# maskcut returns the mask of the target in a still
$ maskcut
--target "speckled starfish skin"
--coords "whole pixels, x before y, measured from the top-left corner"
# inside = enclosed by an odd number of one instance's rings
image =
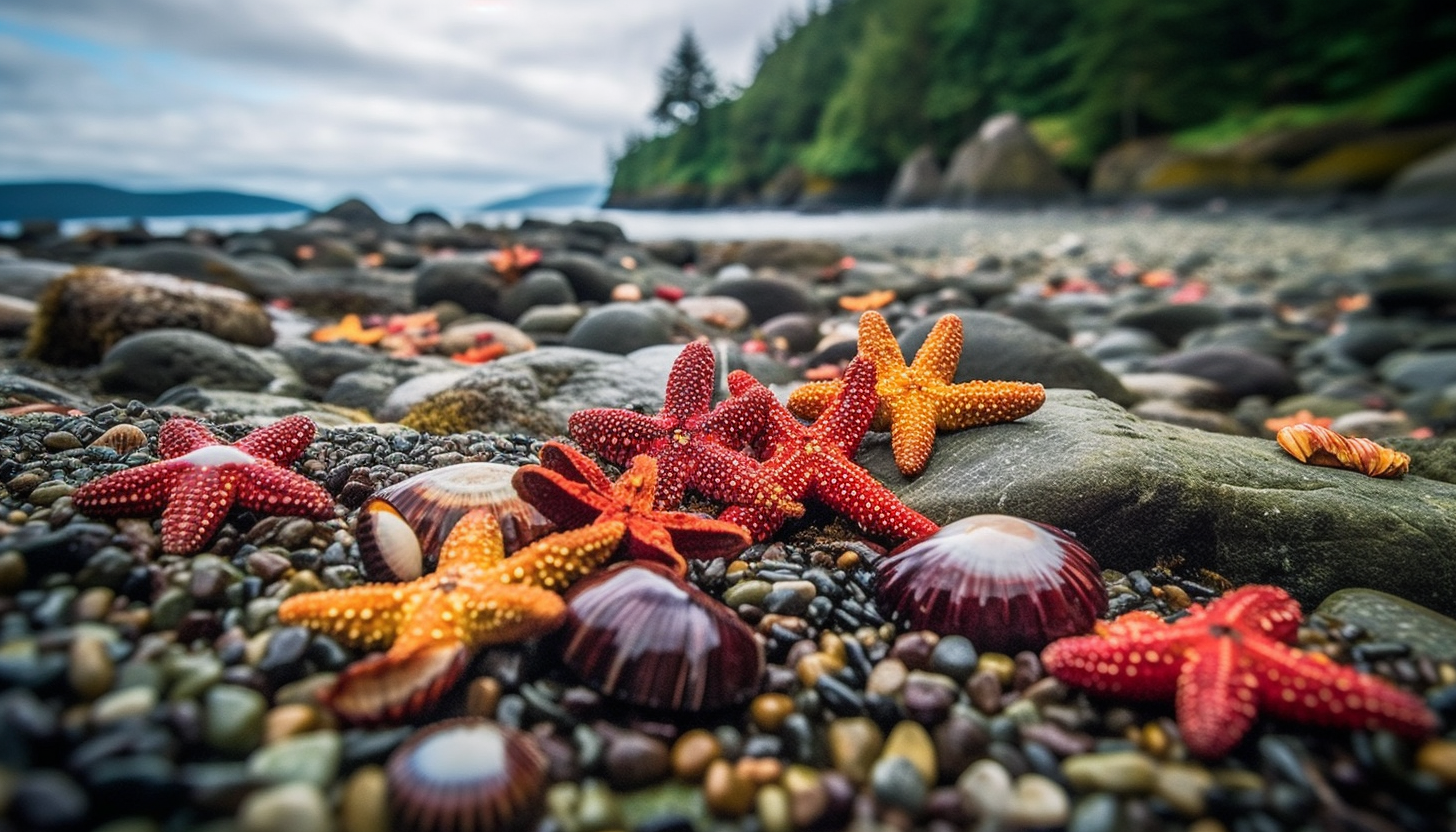
[[[558,442],[547,442],[540,451],[541,464],[520,467],[511,479],[517,492],[560,528],[576,528],[596,522],[619,520],[626,526],[621,548],[628,559],[654,561],[674,569],[681,576],[688,574],[685,558],[708,559],[731,556],[747,547],[751,541],[746,531],[738,525],[683,512],[654,510],[653,505],[657,482],[657,461],[648,455],[635,456],[630,467],[613,483],[595,463],[572,447]]]
[[[1416,739],[1434,732],[1435,718],[1421,699],[1380,679],[1338,664],[1323,654],[1302,651],[1291,646],[1300,622],[1299,605],[1284,590],[1271,586],[1247,586],[1202,607],[1194,604],[1188,616],[1169,625],[1150,612],[1130,612],[1107,624],[1099,624],[1094,635],[1062,639],[1043,649],[1042,660],[1049,672],[1065,682],[1099,693],[1143,699],[1174,698],[1179,726],[1188,750],[1204,759],[1224,756],[1241,740],[1261,710],[1281,718],[1333,727],[1371,730],[1384,729]]]
[[[871,310],[860,317],[858,337],[859,354],[873,363],[878,375],[876,390],[880,402],[871,428],[891,431],[892,450],[898,468],[906,477],[922,474],[933,450],[937,430],[953,430],[1012,421],[1032,413],[1045,402],[1045,391],[1040,384],[1000,381],[953,382],[963,344],[962,323],[954,314],[940,318],[908,367],[885,317]],[[816,419],[843,385],[843,380],[809,383],[795,390],[789,400],[789,409],[801,418]]]
[[[812,425],[805,426],[775,400],[768,413],[763,442],[768,454],[763,471],[795,499],[814,497],[872,534],[901,539],[920,537],[938,531],[938,525],[903,504],[890,490],[853,461],[875,410],[875,368],[864,359],[857,357],[847,368],[839,394]],[[743,525],[757,541],[771,536],[785,520],[783,515],[770,509],[731,506],[719,518]],[[728,378],[730,389],[735,396],[766,389],[744,371],[734,371]]]
[[[212,538],[234,505],[272,515],[302,516],[323,519],[334,516],[335,500],[324,488],[288,468],[312,442],[317,429],[309,418],[296,414],[253,432],[232,445],[222,444],[203,425],[185,418],[172,418],[162,425],[157,444],[163,460],[109,475],[81,486],[72,495],[75,506],[87,515],[112,517],[145,516],[162,511],[162,550],[175,554],[197,553]]]
[[[605,522],[539,539],[506,558],[499,523],[488,509],[476,509],[459,520],[441,548],[437,570],[409,583],[374,584],[298,595],[286,599],[278,610],[279,621],[323,632],[346,646],[367,650],[389,649],[355,663],[343,672],[326,698],[335,711],[350,721],[364,723],[409,718],[435,702],[456,681],[477,648],[547,635],[565,619],[565,603],[557,593],[610,558],[625,530],[620,521]]]
[[[582,446],[619,465],[627,466],[640,453],[657,459],[658,481],[654,506],[661,511],[678,508],[687,487],[723,503],[771,507],[797,517],[803,507],[785,497],[782,489],[762,475],[757,461],[739,451],[761,432],[767,406],[777,403],[767,388],[749,395],[735,396],[710,409],[714,383],[714,361],[711,348],[701,341],[686,344],[669,373],[663,409],[653,417],[622,409],[600,408],[578,411],[568,419],[569,434]]]

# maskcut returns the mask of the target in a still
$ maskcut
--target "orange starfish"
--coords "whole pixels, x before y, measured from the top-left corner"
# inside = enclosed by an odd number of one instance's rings
[[[1265,420],[1264,425],[1265,429],[1276,433],[1286,427],[1298,424],[1312,424],[1327,428],[1332,424],[1333,419],[1329,417],[1317,417],[1309,409],[1301,409],[1292,415],[1284,417],[1271,417]]]
[[[1298,603],[1277,586],[1246,586],[1204,606],[1192,605],[1187,616],[1169,625],[1152,613],[1137,610],[1096,626],[1094,635],[1060,639],[1043,650],[1041,658],[1048,672],[1067,683],[1102,693],[1144,699],[1174,698],[1179,727],[1189,751],[1203,758],[1217,758],[1229,752],[1250,728],[1260,709],[1279,717],[1327,726],[1370,730],[1387,729],[1416,739],[1434,732],[1436,720],[1420,698],[1375,677],[1338,664],[1324,654],[1305,652],[1289,645],[1297,633],[1301,617]]]
[[[487,258],[493,269],[509,282],[513,282],[519,279],[527,269],[540,262],[542,255],[540,251],[518,243],[506,248],[501,249],[493,253]]]
[[[314,342],[326,342],[343,341],[366,345],[372,345],[380,341],[387,333],[384,327],[364,327],[359,315],[350,313],[344,316],[337,324],[320,327],[313,332],[310,337]]]
[[[872,291],[863,295],[853,296],[844,296],[839,299],[839,304],[842,309],[853,312],[861,312],[883,308],[893,302],[897,296],[895,290],[885,289]]]
[[[605,522],[539,539],[506,558],[499,523],[488,509],[478,509],[462,517],[442,545],[436,571],[409,583],[376,584],[296,595],[284,601],[277,612],[281,623],[302,625],[326,634],[345,645],[368,651],[389,646],[386,653],[365,658],[345,669],[327,696],[328,705],[354,723],[404,719],[431,705],[458,679],[476,649],[488,645],[512,642],[549,634],[565,619],[565,604],[557,593],[604,562],[616,548],[625,530],[622,522]]]
[[[588,457],[560,442],[547,442],[540,451],[541,464],[523,466],[513,475],[512,483],[519,494],[560,527],[572,528],[595,522],[620,519],[625,525],[623,546],[627,558],[659,562],[684,576],[688,573],[684,556],[707,560],[734,555],[752,543],[747,532],[739,525],[684,512],[655,510],[653,506],[657,485],[657,459],[646,455],[635,456],[629,468],[613,483]]]
[[[894,458],[901,473],[909,477],[923,472],[933,449],[936,432],[1012,421],[1036,411],[1045,402],[1045,392],[1040,384],[1003,381],[975,381],[953,384],[962,349],[962,323],[954,314],[941,317],[908,367],[888,323],[879,313],[871,311],[861,315],[858,336],[859,354],[873,363],[877,372],[876,392],[880,401],[871,429],[890,430]],[[845,384],[842,380],[808,383],[791,393],[788,408],[802,418],[814,419],[824,412]]]

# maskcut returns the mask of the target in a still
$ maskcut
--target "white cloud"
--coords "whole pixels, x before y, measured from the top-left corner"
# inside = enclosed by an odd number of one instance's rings
[[[274,193],[322,205],[347,194],[361,195],[396,215],[425,204],[454,209],[533,186],[606,179],[608,153],[630,129],[641,127],[656,94],[656,77],[685,26],[693,27],[723,82],[747,82],[757,45],[788,10],[801,10],[806,0],[637,0],[608,4],[583,0],[250,0],[244,3],[209,0],[72,0],[64,3],[8,4],[0,18],[0,179],[87,178],[133,187],[222,186]]]

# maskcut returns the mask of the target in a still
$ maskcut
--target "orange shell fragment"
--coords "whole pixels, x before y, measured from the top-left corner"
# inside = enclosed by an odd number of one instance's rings
[[[1316,424],[1303,423],[1284,427],[1277,432],[1276,440],[1281,447],[1298,461],[1308,464],[1352,470],[1374,477],[1395,478],[1402,476],[1409,471],[1410,458],[1407,454],[1380,445],[1366,438],[1348,437]]]

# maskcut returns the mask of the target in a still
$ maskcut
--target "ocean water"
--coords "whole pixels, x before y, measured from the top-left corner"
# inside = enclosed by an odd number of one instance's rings
[[[822,214],[808,214],[785,211],[667,212],[608,210],[585,207],[486,212],[444,212],[454,222],[476,221],[491,227],[515,228],[527,217],[563,222],[576,219],[606,220],[621,226],[630,240],[678,239],[713,240],[785,238],[796,239],[843,239],[910,230],[957,213],[935,209],[900,211],[865,210]],[[227,234],[296,226],[309,219],[305,212],[283,214],[197,217],[149,217],[141,219],[150,232],[159,236],[177,236],[189,229],[205,229]],[[69,236],[91,229],[118,229],[130,226],[135,218],[68,219],[61,224],[62,232]],[[17,222],[0,222],[0,236],[15,236],[20,228]],[[399,222],[408,217],[385,217]]]

